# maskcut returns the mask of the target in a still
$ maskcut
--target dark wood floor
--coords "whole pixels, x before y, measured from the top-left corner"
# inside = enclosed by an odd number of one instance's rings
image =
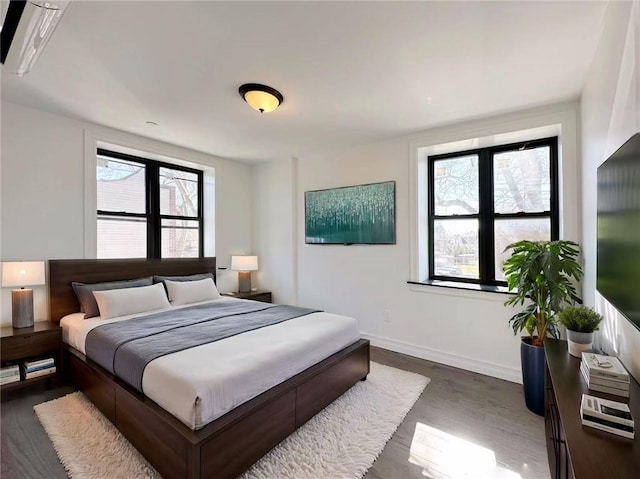
[[[550,477],[546,452],[544,429],[544,419],[526,410],[521,385],[372,347],[371,360],[376,362],[427,376],[431,381],[364,479],[460,478],[464,477],[512,479],[544,479]]]
[[[544,438],[544,420],[525,409],[521,386],[504,381],[372,347],[372,360],[432,378],[430,383],[367,474],[366,479],[458,478],[468,476],[471,471],[476,478],[525,479],[543,479],[549,477]],[[2,457],[2,479],[21,478],[36,479],[40,478],[53,479],[67,477],[53,449],[33,410],[34,405],[71,392],[71,388],[63,387],[46,391],[36,392],[2,403],[1,411]]]
[[[67,478],[66,473],[59,461],[50,441],[33,410],[33,406],[65,395],[75,390],[70,387],[60,387],[51,390],[39,391],[28,394],[21,393],[19,397],[2,403],[0,408],[1,414],[0,433],[2,437],[2,449],[0,453],[2,461],[2,479],[22,478],[27,479]]]

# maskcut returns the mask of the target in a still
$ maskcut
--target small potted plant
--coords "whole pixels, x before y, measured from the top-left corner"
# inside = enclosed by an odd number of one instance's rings
[[[600,322],[603,320],[602,316],[591,308],[583,306],[572,306],[564,309],[558,314],[558,320],[567,329],[568,350],[571,355],[580,358],[582,353],[591,349],[594,335],[594,331],[598,330]]]

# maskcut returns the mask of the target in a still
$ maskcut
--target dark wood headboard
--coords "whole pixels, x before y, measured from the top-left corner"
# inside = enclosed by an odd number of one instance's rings
[[[78,301],[71,285],[74,281],[86,283],[92,283],[132,279],[156,275],[188,275],[202,273],[213,273],[215,282],[216,266],[216,257],[202,258],[143,259],[93,259],[49,260],[49,279],[48,283],[50,318],[51,322],[58,322],[65,316],[80,310]]]

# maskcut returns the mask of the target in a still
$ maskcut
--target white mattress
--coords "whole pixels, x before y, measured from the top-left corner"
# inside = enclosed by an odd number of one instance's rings
[[[357,321],[353,318],[322,312],[311,314],[207,344],[161,357],[150,362],[144,372],[142,385],[144,394],[192,429],[199,429],[243,403],[304,370],[358,340],[359,332]],[[62,318],[63,339],[66,343],[85,354],[85,340],[89,331],[100,325],[130,319],[139,315],[134,315],[106,320],[98,318],[84,319],[84,313],[75,313]],[[222,298],[215,301],[238,301],[233,298]]]

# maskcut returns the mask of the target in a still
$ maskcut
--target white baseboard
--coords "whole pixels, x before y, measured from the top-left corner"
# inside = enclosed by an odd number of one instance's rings
[[[365,332],[361,332],[361,336],[366,339],[369,339],[372,345],[385,349],[458,368],[521,384],[522,382],[521,370],[507,367],[458,355],[397,340],[376,336]]]

